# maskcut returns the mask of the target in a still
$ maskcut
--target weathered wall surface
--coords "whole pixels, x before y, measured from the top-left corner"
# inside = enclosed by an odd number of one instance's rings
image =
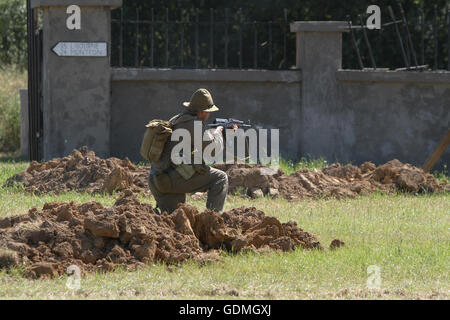
[[[245,120],[250,119],[255,127],[280,128],[280,149],[282,156],[295,160],[303,156],[324,157],[329,161],[349,161],[358,164],[368,160],[380,164],[395,158],[421,167],[450,127],[450,73],[420,72],[400,72],[356,71],[344,70],[326,71],[330,82],[337,86],[332,90],[317,91],[313,86],[310,92],[305,92],[304,83],[300,82],[304,72],[254,71],[166,70],[113,69],[112,77],[111,134],[111,155],[140,161],[139,148],[145,125],[149,120],[158,118],[167,119],[183,109],[182,102],[189,100],[191,93],[201,86],[211,91],[216,104],[222,109],[211,117],[233,117]],[[450,150],[447,150],[434,169],[441,169],[450,163]],[[310,96],[308,105],[304,100],[304,95]],[[313,94],[322,96],[315,99]]]
[[[337,76],[340,81],[339,86],[342,99],[342,106],[337,110],[328,110],[330,122],[341,122],[342,129],[337,135],[336,139],[340,143],[330,146],[328,157],[335,157],[340,160],[360,163],[366,161],[374,161],[378,163],[382,163],[395,158],[421,167],[450,128],[450,73],[424,72],[393,72],[339,71]],[[447,149],[435,167],[437,169],[450,164],[450,149]],[[326,144],[325,140],[317,143]]]
[[[220,70],[165,70],[113,69],[112,76],[111,134],[111,156],[126,157],[139,161],[143,160],[139,154],[140,143],[148,121],[154,119],[168,119],[183,109],[182,102],[189,100],[193,92],[199,88],[207,88],[212,94],[215,104],[219,106],[220,110],[212,114],[211,118],[228,118],[232,117],[246,121],[250,119],[255,128],[262,127],[268,129],[275,128],[280,129],[280,151],[286,156],[293,158],[299,157],[300,135],[301,75],[300,71],[242,71]]]

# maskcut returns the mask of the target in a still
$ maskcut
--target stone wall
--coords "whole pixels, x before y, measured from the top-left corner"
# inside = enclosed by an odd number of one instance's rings
[[[216,105],[221,109],[211,114],[211,118],[235,118],[246,121],[250,120],[255,128],[280,129],[280,150],[285,157],[294,158],[299,157],[300,136],[301,76],[300,71],[269,71],[193,70],[120,69],[112,69],[111,137],[111,155],[119,157],[127,156],[131,159],[139,161],[143,160],[139,154],[140,143],[145,130],[145,125],[152,119],[168,119],[183,109],[182,102],[189,100],[193,92],[198,88],[207,88],[211,93]]]
[[[220,109],[213,117],[231,117],[251,121],[256,128],[280,129],[280,149],[282,157],[297,160],[302,157],[324,157],[328,160],[358,163],[369,161],[379,164],[395,158],[421,166],[437,145],[449,128],[450,116],[450,72],[403,72],[342,70],[342,33],[347,31],[347,23],[340,21],[314,22],[297,21],[291,24],[291,31],[296,33],[297,70],[284,71],[254,70],[120,69],[111,68],[109,52],[107,57],[59,57],[51,49],[60,41],[102,41],[111,44],[111,22],[110,9],[121,5],[121,0],[78,0],[82,15],[82,30],[68,30],[65,25],[67,17],[66,8],[70,1],[60,0],[32,0],[32,6],[43,9],[43,100],[44,128],[43,147],[45,160],[66,155],[74,148],[86,145],[102,156],[128,157],[140,162],[139,149],[145,125],[150,119],[167,119],[182,110],[182,102],[188,101],[193,91],[202,87],[209,89]],[[450,163],[450,150],[447,150],[437,165],[437,170]]]

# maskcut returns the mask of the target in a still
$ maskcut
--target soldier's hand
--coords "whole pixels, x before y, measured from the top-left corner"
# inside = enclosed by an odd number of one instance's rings
[[[232,128],[235,133],[238,129],[239,128],[237,124],[232,124]]]
[[[224,127],[222,126],[218,126],[215,131],[217,133],[221,134],[223,131]]]

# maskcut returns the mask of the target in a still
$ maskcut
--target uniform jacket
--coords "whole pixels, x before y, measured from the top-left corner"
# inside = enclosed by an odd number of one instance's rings
[[[187,109],[182,112],[176,115],[169,120],[173,123],[173,130],[180,129],[184,129],[188,130],[191,136],[191,151],[195,152],[194,137],[194,121],[199,121],[202,125],[202,136],[196,138],[202,140],[202,153],[205,147],[211,143],[211,141],[203,141],[203,135],[205,131],[205,127],[203,123],[197,116],[195,112],[194,112]],[[182,141],[172,141],[169,139],[166,143],[164,147],[163,152],[159,161],[151,163],[152,170],[154,170],[157,172],[163,172],[171,167],[172,167],[171,154],[173,147]],[[223,140],[221,134],[214,134],[212,130],[207,130],[207,135],[217,143],[223,148]],[[195,156],[191,155],[191,163],[194,164],[194,157]]]

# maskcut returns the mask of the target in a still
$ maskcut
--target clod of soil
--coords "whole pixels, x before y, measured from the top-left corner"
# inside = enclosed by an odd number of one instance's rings
[[[337,239],[334,239],[330,244],[329,248],[331,249],[329,250],[333,250],[341,247],[345,245],[345,242],[341,240]]]
[[[6,185],[9,186],[19,183],[29,192],[44,194],[49,193],[59,193],[69,191],[87,192],[89,193],[106,192],[111,193],[115,190],[119,190],[130,189],[135,192],[140,192],[148,189],[148,184],[147,179],[149,171],[149,167],[140,167],[136,166],[127,158],[123,160],[114,157],[106,159],[98,158],[93,151],[89,151],[87,147],[83,147],[73,150],[70,155],[63,158],[57,158],[50,161],[41,163],[34,161],[31,162],[29,167],[23,172],[15,175],[7,180]]]
[[[76,265],[86,272],[99,270],[104,271],[112,270],[116,265],[124,265],[132,269],[150,262],[180,263],[188,259],[192,259],[201,263],[218,258],[217,249],[224,249],[234,252],[251,250],[258,251],[280,250],[291,251],[298,247],[309,249],[322,247],[315,236],[298,228],[295,222],[281,223],[275,218],[267,216],[255,207],[234,209],[221,214],[211,211],[200,212],[192,205],[180,205],[170,216],[166,213],[159,215],[155,213],[151,205],[139,202],[130,190],[125,190],[113,206],[107,209],[95,201],[82,204],[58,202],[46,203],[42,210],[32,209],[27,214],[0,219],[0,252],[8,252],[0,267],[6,268],[19,263],[27,266],[27,275],[35,278],[63,274],[69,265]]]
[[[325,197],[350,198],[375,192],[388,193],[399,191],[414,193],[450,191],[450,185],[444,182],[439,184],[435,178],[421,169],[395,159],[377,167],[371,162],[364,163],[360,166],[334,164],[320,170],[301,169],[290,175],[286,175],[281,169],[277,170],[259,165],[251,166],[247,164],[224,165],[213,166],[226,172],[229,179],[229,193],[235,193],[239,191],[251,198],[259,198],[264,196],[281,197],[288,199],[316,198]],[[71,190],[90,193],[101,192],[111,193],[115,190],[122,190],[129,189],[136,193],[141,192],[148,192],[148,178],[149,167],[139,167],[132,164],[128,159],[122,160],[116,158],[102,159],[96,156],[94,152],[83,147],[77,150],[73,150],[69,156],[41,163],[32,162],[27,170],[13,176],[7,180],[6,185],[22,184],[27,192],[44,193],[58,193]],[[201,199],[203,194],[197,193],[194,198]]]
[[[0,249],[0,269],[4,268],[6,269],[19,263],[18,257],[15,251],[10,250],[6,249]]]

